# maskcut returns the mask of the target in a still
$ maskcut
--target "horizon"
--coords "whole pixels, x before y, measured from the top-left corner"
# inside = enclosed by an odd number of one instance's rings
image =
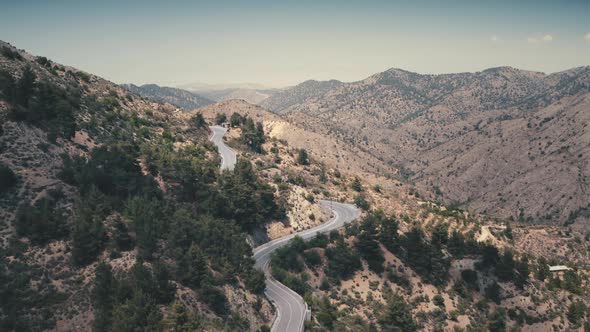
[[[590,24],[583,19],[590,13],[590,1],[568,0],[561,2],[525,0],[513,5],[508,0],[473,3],[466,0],[449,0],[442,3],[432,0],[387,2],[375,0],[362,4],[351,1],[312,3],[308,1],[278,4],[264,0],[258,0],[245,4],[229,0],[215,2],[201,1],[194,3],[176,0],[170,6],[151,1],[127,1],[121,5],[111,1],[81,4],[70,0],[49,4],[34,0],[8,4],[0,15],[0,29],[5,32],[1,38],[19,48],[98,75],[117,83],[150,84],[175,87],[198,84],[219,86],[255,84],[270,88],[284,88],[309,80],[338,80],[344,82],[358,81],[393,67],[422,74],[442,74],[480,71],[491,68],[507,66],[537,72],[552,73],[590,64]]]

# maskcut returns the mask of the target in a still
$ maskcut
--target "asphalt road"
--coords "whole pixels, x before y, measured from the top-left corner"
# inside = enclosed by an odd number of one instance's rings
[[[283,332],[298,332],[303,331],[303,326],[305,318],[306,304],[301,296],[274,279],[271,275],[269,265],[271,254],[277,249],[287,244],[293,237],[298,236],[306,240],[312,238],[318,233],[327,233],[333,230],[341,227],[357,218],[361,213],[354,205],[328,201],[320,201],[323,207],[332,211],[333,217],[327,222],[310,229],[286,236],[269,242],[257,247],[253,250],[256,268],[262,268],[267,278],[265,294],[274,304],[277,309],[277,316],[272,327],[272,331]]]
[[[307,306],[301,296],[272,277],[269,266],[271,255],[275,250],[285,245],[297,235],[305,240],[311,239],[319,233],[326,233],[342,227],[360,216],[360,210],[353,205],[329,201],[320,201],[322,207],[332,212],[331,220],[318,226],[274,240],[254,248],[253,255],[255,262],[255,267],[263,270],[266,276],[266,287],[265,294],[273,303],[277,309],[277,315],[271,330],[275,332],[303,332],[306,310]],[[223,137],[228,129],[218,126],[210,126],[212,133],[210,140],[217,146],[222,158],[221,169],[233,169],[236,163],[236,153],[223,142]]]
[[[222,159],[221,170],[233,170],[235,166],[236,162],[236,152],[224,143],[223,138],[228,129],[220,126],[210,126],[212,133],[209,139],[216,145],[218,149]]]

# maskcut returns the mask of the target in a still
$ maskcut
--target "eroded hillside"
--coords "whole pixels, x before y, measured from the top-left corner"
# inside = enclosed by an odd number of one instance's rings
[[[589,223],[586,210],[589,203],[587,187],[590,174],[587,155],[590,147],[587,128],[589,120],[590,67],[582,67],[550,75],[501,67],[474,73],[423,75],[395,69],[380,73],[358,82],[341,84],[317,90],[315,94],[301,93],[299,86],[282,93],[291,94],[289,98],[274,94],[262,104],[285,115],[287,120],[305,129],[352,143],[359,149],[400,169],[400,176],[418,187],[421,193],[454,205],[463,206],[475,211],[532,223],[576,223],[580,228]]]

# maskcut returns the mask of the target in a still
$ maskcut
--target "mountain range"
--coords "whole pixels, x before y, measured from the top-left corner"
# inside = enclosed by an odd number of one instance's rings
[[[589,66],[549,75],[504,67],[473,73],[423,75],[394,68],[357,82],[307,81],[290,88],[266,91],[256,105],[221,92],[218,103],[175,87],[117,85],[98,76],[36,56],[0,41],[0,331],[269,331],[292,314],[269,300],[267,278],[281,289],[283,307],[295,304],[312,312],[304,328],[311,331],[548,331],[588,329],[590,240],[588,194],[590,131]],[[312,228],[340,218],[330,204],[348,203],[352,223],[324,234],[312,233]],[[238,156],[233,170],[221,170],[220,141]],[[252,254],[269,243],[279,243],[262,262]],[[213,129],[224,136],[211,143]],[[294,235],[307,231],[307,241]]]
[[[147,84],[139,86],[132,84],[123,84],[122,86],[129,91],[136,94],[157,102],[167,103],[186,110],[190,110],[214,103],[214,101],[192,92],[181,89],[169,87],[162,87],[155,84]]]
[[[353,83],[308,81],[274,94],[261,102],[262,106],[309,130],[339,138],[398,168],[400,177],[414,184],[420,192],[428,197],[496,216],[538,223],[543,222],[573,223],[577,218],[588,222],[587,211],[590,168],[586,158],[590,152],[588,126],[590,118],[590,67],[581,67],[549,75],[500,66],[479,72],[437,75],[423,75],[398,69],[392,69]]]

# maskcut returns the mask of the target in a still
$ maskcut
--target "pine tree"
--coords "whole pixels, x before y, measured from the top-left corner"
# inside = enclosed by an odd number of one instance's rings
[[[489,331],[494,332],[505,332],[506,330],[506,312],[503,308],[499,308],[491,314],[490,317],[488,325]]]
[[[438,223],[440,224],[437,224],[432,232],[431,240],[432,244],[438,247],[441,247],[442,245],[446,245],[448,241],[448,225],[443,223]]]
[[[227,121],[227,116],[223,113],[217,113],[216,116],[215,120],[216,124],[220,125],[221,124]]]
[[[309,159],[307,151],[304,149],[300,149],[298,152],[297,163],[300,165],[309,165]]]
[[[361,183],[359,178],[355,177],[352,182],[351,184],[351,188],[356,191],[359,192],[363,191]]]
[[[93,329],[98,332],[105,331],[110,331],[110,327],[112,322],[112,311],[114,303],[114,299],[113,294],[116,288],[116,281],[112,273],[111,266],[105,262],[101,261],[96,268],[94,286],[92,293],[93,303],[95,311],[95,320],[93,324]]]
[[[36,76],[32,70],[30,66],[26,66],[20,78],[15,85],[17,86],[16,93],[16,102],[20,105],[24,107],[28,107],[29,101],[33,94],[35,86]]]
[[[230,125],[233,127],[237,127],[241,125],[242,121],[242,117],[239,113],[235,112],[231,115],[230,120]]]
[[[154,300],[147,294],[146,294],[141,290],[136,290],[131,298],[113,308],[113,318],[112,331],[128,332],[143,331],[160,331],[162,328],[161,324],[162,316]]]
[[[179,264],[179,267],[177,272],[178,278],[183,283],[193,288],[199,288],[207,278],[208,274],[208,269],[206,259],[198,245],[193,244],[183,258]]]
[[[0,97],[4,98],[8,103],[12,103],[16,98],[16,83],[12,75],[7,71],[2,69],[0,72]]]
[[[159,261],[155,263],[153,268],[154,272],[154,278],[157,286],[156,299],[157,303],[167,303],[171,302],[174,298],[176,289],[174,285],[170,281],[170,274],[168,268],[161,262]]]
[[[203,113],[198,112],[195,116],[192,117],[192,121],[195,127],[199,129],[200,128],[202,128],[206,126],[206,122],[202,114]]]
[[[380,242],[392,253],[397,253],[399,246],[399,235],[398,233],[399,225],[398,221],[392,218],[386,217],[380,218]]]
[[[125,223],[119,218],[117,218],[114,223],[113,240],[117,248],[122,251],[126,251],[131,250],[134,246],[134,242],[130,235],[127,227]]]
[[[157,199],[150,199],[146,197],[133,197],[127,201],[125,209],[125,216],[131,221],[137,236],[137,243],[139,256],[144,259],[151,259],[153,254],[157,248],[157,242],[160,234],[165,233],[166,217],[163,210],[164,208]]]
[[[93,187],[88,193],[83,196],[76,206],[74,216],[74,229],[72,233],[72,257],[75,263],[79,265],[87,264],[94,260],[99,253],[103,246],[105,235],[103,220],[107,211],[104,205],[104,196]]]
[[[397,294],[391,294],[387,299],[386,307],[379,317],[379,323],[384,331],[401,332],[409,332],[417,330],[417,326],[411,315],[410,309],[402,297]]]

